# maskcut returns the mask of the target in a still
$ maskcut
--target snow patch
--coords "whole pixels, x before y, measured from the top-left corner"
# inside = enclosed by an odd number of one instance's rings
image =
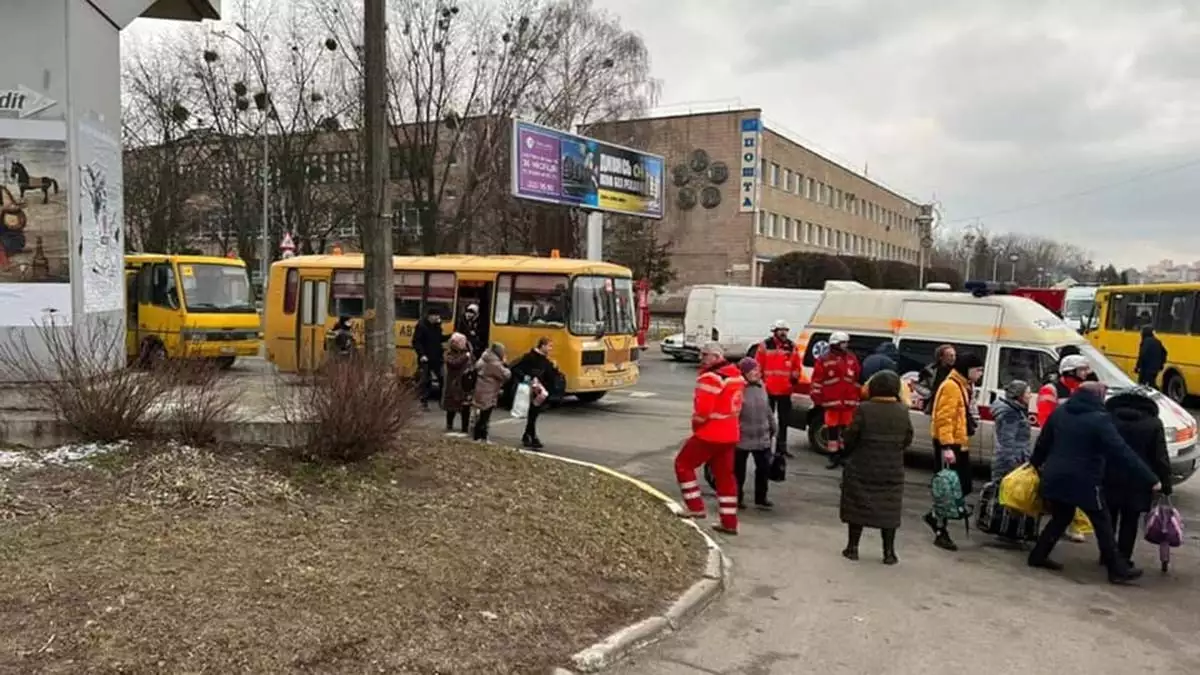
[[[34,468],[52,465],[61,465],[111,453],[125,449],[129,444],[128,440],[111,443],[90,443],[68,444],[45,452],[31,451],[18,452],[14,451],[0,451],[0,469],[25,468]]]

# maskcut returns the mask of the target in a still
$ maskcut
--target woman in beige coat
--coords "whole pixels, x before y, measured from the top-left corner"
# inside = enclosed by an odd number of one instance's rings
[[[504,365],[505,349],[501,343],[493,343],[491,347],[485,351],[475,365],[478,374],[473,399],[473,404],[477,411],[477,415],[473,436],[474,440],[488,441],[488,426],[492,412],[498,403],[502,389],[511,376],[511,371]]]

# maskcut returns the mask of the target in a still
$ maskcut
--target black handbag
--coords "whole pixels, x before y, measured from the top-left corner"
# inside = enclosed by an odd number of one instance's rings
[[[772,457],[768,473],[768,479],[773,482],[784,482],[786,478],[787,464],[785,455],[779,452],[775,452]]]

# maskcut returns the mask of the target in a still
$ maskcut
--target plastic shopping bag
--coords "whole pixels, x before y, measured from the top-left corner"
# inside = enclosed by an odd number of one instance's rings
[[[1071,525],[1068,531],[1081,535],[1088,535],[1093,533],[1094,529],[1089,519],[1082,511],[1077,509]]]
[[[1036,471],[1030,464],[1026,463],[1013,470],[1001,480],[999,501],[1001,506],[1021,514],[1035,517],[1040,516],[1043,511],[1043,505],[1040,496],[1040,479]]]
[[[515,418],[526,418],[530,409],[532,394],[532,387],[527,383],[523,382],[517,385],[515,392],[511,409],[511,415]]]

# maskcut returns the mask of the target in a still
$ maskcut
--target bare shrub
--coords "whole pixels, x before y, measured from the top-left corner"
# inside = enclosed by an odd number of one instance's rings
[[[173,437],[188,445],[197,446],[209,445],[217,441],[217,433],[221,426],[236,421],[238,410],[237,404],[244,390],[237,380],[226,375],[216,360],[186,357],[159,364],[156,368],[171,385],[170,393],[166,398],[164,414],[169,415]]]
[[[169,381],[156,372],[144,372],[126,367],[126,336],[119,323],[101,320],[82,325],[67,325],[51,317],[36,324],[35,338],[30,339],[27,332],[12,330],[0,338],[0,364],[8,377],[27,383],[29,396],[50,411],[84,441],[111,442],[144,434],[158,419],[156,406],[170,389]]]
[[[286,388],[288,398],[280,404],[285,421],[300,430],[301,438],[299,453],[302,458],[312,461],[357,462],[392,448],[399,433],[409,426],[415,415],[416,399],[412,388],[393,367],[381,366],[363,357],[353,357],[330,360],[318,373],[303,378],[303,386]]]

